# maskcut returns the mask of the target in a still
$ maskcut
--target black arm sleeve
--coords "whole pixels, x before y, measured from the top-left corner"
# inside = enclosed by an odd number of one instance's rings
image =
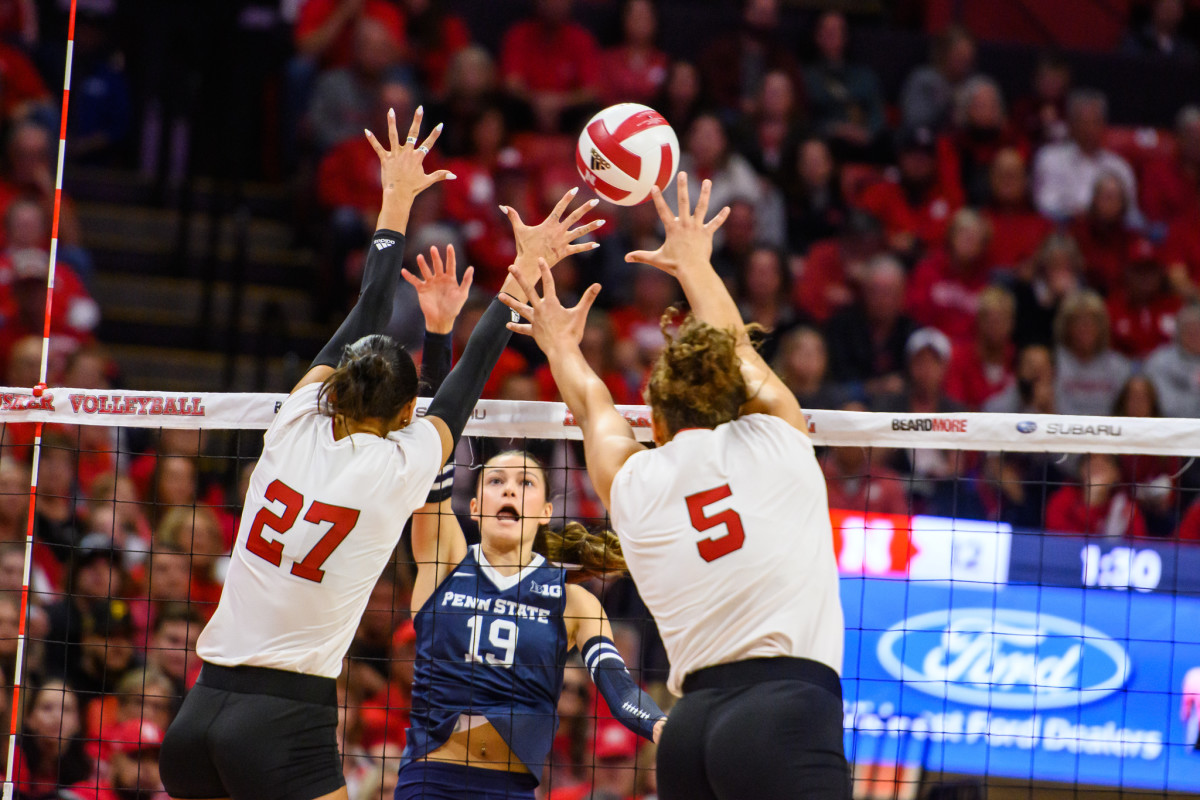
[[[634,682],[612,640],[603,636],[594,636],[586,642],[580,650],[587,668],[615,719],[631,731],[649,740],[653,740],[653,730],[658,721],[667,717],[651,697]]]
[[[405,235],[391,230],[381,229],[376,231],[368,247],[359,298],[343,323],[313,361],[311,367],[323,365],[336,367],[340,361],[344,348],[364,336],[381,332],[390,319],[402,267],[405,245]]]
[[[438,390],[450,371],[452,363],[452,334],[438,334],[425,330],[420,375],[420,381],[423,389],[434,392]]]
[[[516,316],[497,298],[491,304],[479,320],[458,363],[452,370],[431,401],[427,414],[444,420],[456,444],[488,378],[512,335],[505,325]]]

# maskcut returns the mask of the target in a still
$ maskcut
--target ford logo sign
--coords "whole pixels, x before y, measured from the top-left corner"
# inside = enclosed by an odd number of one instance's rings
[[[892,675],[921,692],[943,699],[985,708],[1036,710],[1069,707],[1095,702],[1119,690],[1130,679],[1130,659],[1123,647],[1109,636],[1082,623],[1042,613],[992,608],[959,608],[930,612],[906,619],[888,629],[880,639],[876,651],[881,666]]]
[[[1025,434],[1034,433],[1037,429],[1037,422],[1027,420],[1025,421],[1021,421],[1016,424],[1016,428],[1019,433]]]

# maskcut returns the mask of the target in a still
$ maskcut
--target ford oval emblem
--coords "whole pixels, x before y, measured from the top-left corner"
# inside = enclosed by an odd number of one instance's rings
[[[876,652],[882,668],[914,689],[939,698],[984,708],[1033,710],[1072,707],[1095,702],[1121,689],[1132,675],[1128,652],[1116,641],[1100,631],[1076,621],[1042,613],[985,607],[948,609],[922,614],[893,625],[880,637]]]

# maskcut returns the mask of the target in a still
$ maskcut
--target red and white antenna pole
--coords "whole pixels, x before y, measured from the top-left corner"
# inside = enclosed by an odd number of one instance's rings
[[[21,707],[21,688],[23,679],[28,610],[29,588],[31,573],[37,485],[43,423],[37,421],[35,428],[26,530],[26,543],[20,609],[18,641],[13,684],[8,753],[3,788],[3,800],[12,800],[15,786],[14,768],[17,743],[16,736]],[[69,18],[53,214],[39,382],[32,390],[34,396],[40,396],[46,388],[53,296],[56,268],[69,98],[72,67],[77,0],[71,0]]]

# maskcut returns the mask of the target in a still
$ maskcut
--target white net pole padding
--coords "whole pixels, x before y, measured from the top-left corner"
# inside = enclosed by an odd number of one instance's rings
[[[1103,417],[982,413],[924,414],[807,410],[810,434],[817,445],[984,451],[1200,456],[1200,419]],[[286,395],[277,393],[179,393],[49,388],[36,398],[28,389],[0,388],[0,423],[35,423],[189,429],[212,428],[250,430],[267,428]],[[525,401],[481,400],[465,430],[467,436],[509,438],[582,439],[582,434],[565,404]],[[617,406],[632,425],[639,441],[651,441],[650,414],[647,406]],[[419,400],[416,414],[424,414],[430,399]]]

